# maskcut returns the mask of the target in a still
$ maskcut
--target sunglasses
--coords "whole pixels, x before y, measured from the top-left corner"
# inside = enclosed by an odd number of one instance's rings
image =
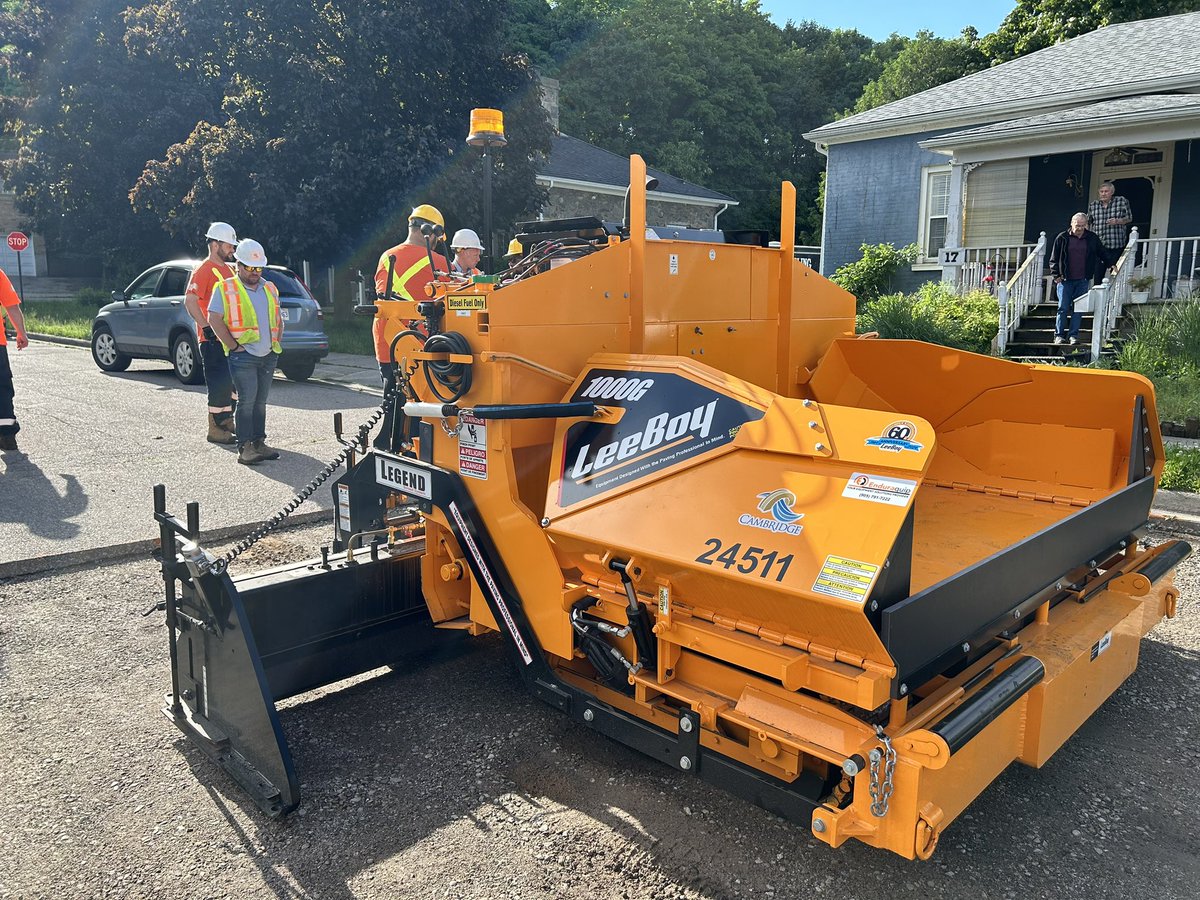
[[[238,263],[249,273],[260,273],[264,270],[262,266],[250,266],[243,264]]]

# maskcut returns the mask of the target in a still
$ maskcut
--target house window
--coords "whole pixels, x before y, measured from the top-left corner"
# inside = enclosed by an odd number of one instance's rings
[[[949,217],[950,193],[950,165],[925,167],[922,170],[921,214],[919,243],[921,250],[921,262],[936,262],[940,249],[945,246]]]

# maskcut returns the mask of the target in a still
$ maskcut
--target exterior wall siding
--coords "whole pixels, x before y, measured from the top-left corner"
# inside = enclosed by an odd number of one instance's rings
[[[828,152],[825,220],[821,274],[829,276],[840,266],[859,259],[861,244],[891,243],[901,248],[918,240],[922,166],[947,164],[948,156],[920,149],[916,142],[937,135],[938,131],[830,146]],[[926,281],[941,278],[940,270],[916,271],[906,269],[897,273],[895,284],[898,290],[910,291]]]
[[[1070,219],[1076,212],[1086,211],[1091,198],[1086,191],[1091,179],[1091,152],[1033,156],[1029,162],[1029,174],[1024,237],[1026,243],[1036,243],[1041,231],[1046,231],[1048,242],[1052,242],[1057,235],[1069,227]],[[1083,187],[1081,195],[1067,186],[1066,181],[1073,173]]]

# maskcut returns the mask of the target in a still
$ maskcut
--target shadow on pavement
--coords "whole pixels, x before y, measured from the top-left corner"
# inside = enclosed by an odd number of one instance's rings
[[[61,494],[57,487],[38,465],[21,452],[7,452],[0,455],[7,467],[0,472],[0,522],[10,522],[25,526],[31,534],[44,538],[57,539],[71,538],[79,534],[82,526],[69,520],[82,514],[88,505],[88,497],[75,475],[63,473],[59,476],[65,483],[65,491]]]
[[[346,410],[369,409],[376,407],[381,400],[377,397],[348,388],[315,382],[294,383],[278,375],[273,381],[268,405],[291,409],[316,411],[327,410],[331,412]],[[205,391],[204,385],[185,385],[179,382],[170,367],[162,370],[126,372],[117,374],[107,373],[107,377],[140,382],[161,391],[175,390],[203,395]]]

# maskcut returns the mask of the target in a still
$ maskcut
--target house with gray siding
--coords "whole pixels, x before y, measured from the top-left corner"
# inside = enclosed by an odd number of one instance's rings
[[[1123,273],[1154,275],[1156,298],[1180,296],[1200,284],[1200,12],[1109,26],[964,78],[822,126],[806,134],[828,158],[821,269],[825,275],[858,258],[861,243],[918,244],[920,257],[902,277],[903,290],[935,277],[1001,291],[1039,250],[1042,233],[1051,241],[1075,212],[1085,211],[1103,181],[1113,181],[1117,193],[1131,201],[1136,237],[1122,262]]]

